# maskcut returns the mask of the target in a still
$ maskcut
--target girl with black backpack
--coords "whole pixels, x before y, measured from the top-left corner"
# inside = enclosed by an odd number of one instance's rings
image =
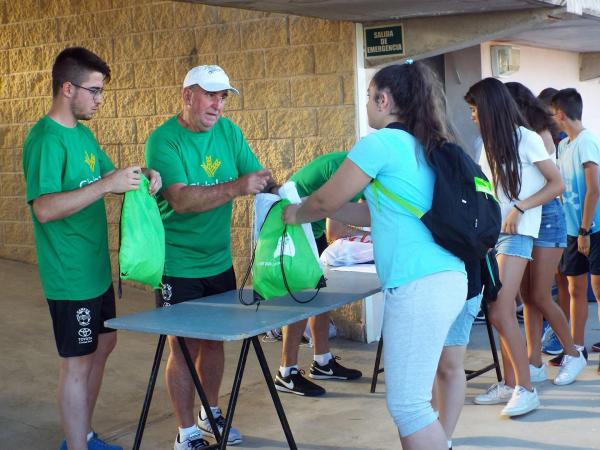
[[[546,151],[541,137],[531,130],[505,85],[497,79],[486,78],[471,86],[464,98],[470,107],[473,121],[479,127],[484,146],[485,161],[481,163],[493,183],[500,203],[502,215],[502,231],[496,247],[502,285],[496,301],[489,308],[489,319],[500,335],[505,380],[489,388],[487,392],[475,398],[475,404],[498,404],[508,402],[500,414],[506,416],[518,416],[539,408],[539,398],[531,383],[526,347],[517,322],[515,301],[526,266],[531,259],[534,238],[538,236],[541,219],[541,205],[553,199],[563,191],[564,187],[559,171]]]
[[[376,130],[359,141],[350,152],[346,160],[329,181],[302,204],[287,207],[283,215],[285,223],[307,223],[329,216],[345,223],[361,226],[371,226],[376,266],[385,297],[383,332],[385,344],[384,361],[386,377],[386,392],[388,408],[397,426],[403,448],[430,450],[444,450],[448,448],[446,435],[431,404],[432,387],[440,354],[450,326],[464,306],[467,293],[467,280],[463,261],[435,242],[431,232],[421,220],[385,195],[378,195],[371,182],[376,180],[423,211],[430,210],[432,202],[435,174],[428,162],[430,154],[438,149],[442,143],[453,140],[446,118],[445,99],[441,85],[430,68],[423,63],[410,63],[385,67],[375,74],[368,89],[367,112],[370,126]],[[350,199],[363,190],[367,203],[347,204]]]

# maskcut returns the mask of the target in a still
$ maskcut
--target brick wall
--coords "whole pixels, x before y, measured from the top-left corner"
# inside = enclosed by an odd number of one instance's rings
[[[29,127],[48,110],[51,100],[50,70],[54,57],[66,46],[82,45],[96,52],[109,63],[113,72],[100,113],[89,124],[101,145],[118,166],[144,162],[144,143],[152,130],[180,108],[180,84],[190,67],[200,64],[219,64],[228,72],[234,85],[241,90],[241,97],[230,96],[225,113],[241,127],[254,151],[265,166],[271,168],[277,181],[285,181],[292,172],[319,154],[352,147],[355,137],[353,48],[353,24],[168,1],[120,0],[0,0],[0,257],[35,263],[35,252],[31,220],[24,199],[24,183],[21,166],[22,143]],[[234,259],[238,275],[244,272],[248,261],[248,244],[251,198],[242,198],[235,202],[232,234]],[[111,256],[115,257],[120,198],[107,197]]]

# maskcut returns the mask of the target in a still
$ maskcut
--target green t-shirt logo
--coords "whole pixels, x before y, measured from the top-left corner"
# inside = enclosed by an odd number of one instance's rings
[[[94,153],[88,154],[87,150],[86,152],[85,150],[85,162],[89,167],[93,175],[96,161],[95,155]]]
[[[220,166],[222,162],[218,159],[216,159],[213,163],[211,155],[210,157],[208,154],[205,158],[205,160],[201,165],[201,166],[209,177],[214,177],[215,173]]]

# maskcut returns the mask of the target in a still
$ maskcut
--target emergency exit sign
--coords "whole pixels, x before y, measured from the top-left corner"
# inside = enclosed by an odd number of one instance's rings
[[[373,58],[387,56],[392,56],[396,55],[401,56],[404,54],[403,31],[402,25],[398,24],[373,27],[367,27],[364,29],[365,37],[365,54],[366,58]]]

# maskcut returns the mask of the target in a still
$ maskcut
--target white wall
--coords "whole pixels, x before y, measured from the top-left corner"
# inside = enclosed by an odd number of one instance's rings
[[[579,53],[555,50],[511,44],[520,49],[520,67],[519,71],[509,76],[499,78],[502,82],[516,81],[526,85],[536,95],[546,87],[553,87],[557,89],[574,88],[583,96],[583,124],[598,136],[600,135],[600,79],[595,79],[583,82],[579,81]],[[487,41],[480,46],[481,50],[482,78],[492,76],[491,67],[490,46],[497,43]]]

